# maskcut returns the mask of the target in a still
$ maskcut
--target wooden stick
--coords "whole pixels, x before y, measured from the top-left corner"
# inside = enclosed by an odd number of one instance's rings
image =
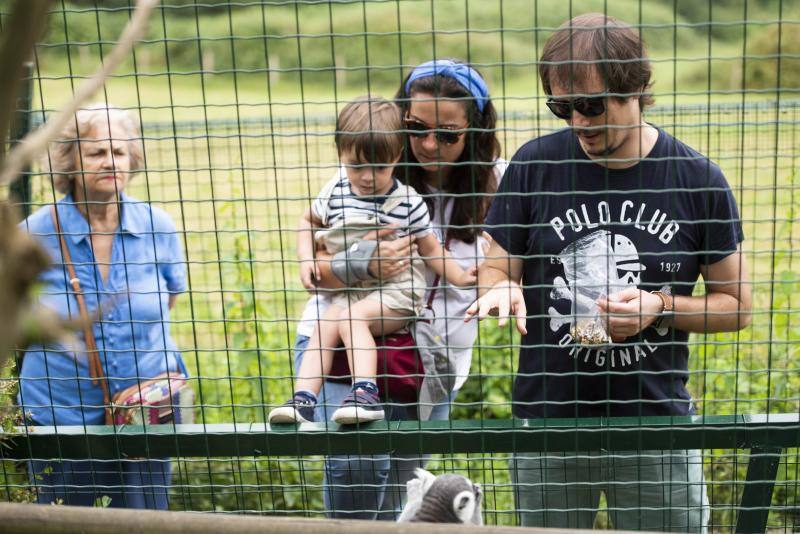
[[[150,13],[159,0],[137,0],[136,8],[131,19],[123,31],[118,42],[95,73],[79,87],[71,101],[36,130],[27,135],[9,151],[4,165],[0,172],[0,185],[5,185],[17,178],[24,167],[35,159],[60,133],[70,120],[74,120],[74,115],[80,108],[105,82],[108,77],[122,62],[133,47],[136,41],[140,39],[146,30]]]

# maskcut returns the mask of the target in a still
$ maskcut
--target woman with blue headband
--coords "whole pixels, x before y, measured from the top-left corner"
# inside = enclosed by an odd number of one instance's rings
[[[501,148],[496,136],[496,113],[485,81],[476,70],[463,62],[448,60],[436,60],[421,64],[409,74],[396,95],[396,102],[401,109],[407,133],[404,152],[396,171],[398,178],[414,188],[427,202],[435,234],[464,268],[480,262],[488,244],[480,229],[506,165],[499,157]],[[328,516],[338,518],[395,520],[401,509],[406,481],[413,477],[415,468],[424,465],[426,458],[382,454],[369,456],[333,456],[326,458],[324,499]],[[462,319],[466,309],[477,296],[475,290],[439,285],[431,303],[436,317],[446,317],[446,343],[455,378],[453,392],[431,410],[386,403],[387,419],[401,420],[421,417],[433,420],[449,418],[451,402],[469,374],[472,348],[477,334],[476,322],[464,323]],[[413,245],[406,240],[384,241],[377,240],[358,247],[369,252],[365,262],[344,262],[345,274],[337,273],[323,255],[318,255],[321,287],[341,287],[343,279],[390,278],[406,267],[403,262]],[[315,416],[318,421],[328,419],[350,389],[349,384],[325,382]],[[301,359],[325,297],[313,297],[306,307],[295,344],[296,361]],[[433,274],[428,274],[427,287],[435,286]]]
[[[496,135],[496,112],[490,99],[486,82],[475,69],[463,63],[449,60],[438,60],[424,63],[412,71],[395,98],[404,114],[405,125],[408,130],[405,173],[401,178],[426,197],[431,213],[437,216],[443,230],[442,239],[449,237],[453,247],[461,243],[473,246],[464,251],[464,257],[475,258],[475,243],[490,203],[506,165],[504,160],[499,159],[501,148]]]

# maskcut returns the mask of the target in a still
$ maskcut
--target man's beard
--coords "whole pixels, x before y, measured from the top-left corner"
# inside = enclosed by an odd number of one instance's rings
[[[587,154],[591,156],[607,158],[620,149],[623,143],[618,143],[617,145],[609,146],[601,150],[587,151]]]
[[[627,136],[625,136],[615,144],[609,144],[608,133],[608,129],[600,134],[602,140],[605,141],[604,148],[597,150],[590,150],[586,147],[582,145],[587,155],[597,158],[606,158],[612,155],[620,149],[625,143],[627,139]]]

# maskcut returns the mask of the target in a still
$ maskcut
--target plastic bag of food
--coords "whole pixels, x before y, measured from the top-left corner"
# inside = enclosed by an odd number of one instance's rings
[[[572,298],[572,325],[570,333],[577,344],[592,346],[604,345],[612,342],[607,332],[597,304],[597,299],[607,297],[609,293],[616,291],[620,286],[611,240],[611,234],[607,231],[597,231],[574,242],[562,251],[559,258],[564,268],[565,274]]]

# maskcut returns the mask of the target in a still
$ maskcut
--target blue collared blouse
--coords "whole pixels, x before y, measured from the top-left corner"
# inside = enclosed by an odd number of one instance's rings
[[[111,395],[136,383],[167,371],[185,370],[180,354],[169,333],[169,296],[186,290],[186,269],[181,244],[173,222],[167,212],[121,194],[122,212],[121,223],[114,236],[107,280],[102,280],[91,249],[89,224],[77,208],[70,194],[57,203],[60,224],[85,297],[90,316],[100,318],[92,326]],[[21,370],[19,402],[28,420],[40,425],[102,424],[104,415],[101,386],[92,384],[83,344],[83,336],[80,332],[77,348],[56,344],[29,346],[25,352]],[[69,283],[68,271],[63,263],[59,240],[54,228],[50,206],[45,206],[26,219],[20,226],[37,236],[53,260],[53,265],[41,277],[40,301],[64,318],[79,318],[77,301]]]

